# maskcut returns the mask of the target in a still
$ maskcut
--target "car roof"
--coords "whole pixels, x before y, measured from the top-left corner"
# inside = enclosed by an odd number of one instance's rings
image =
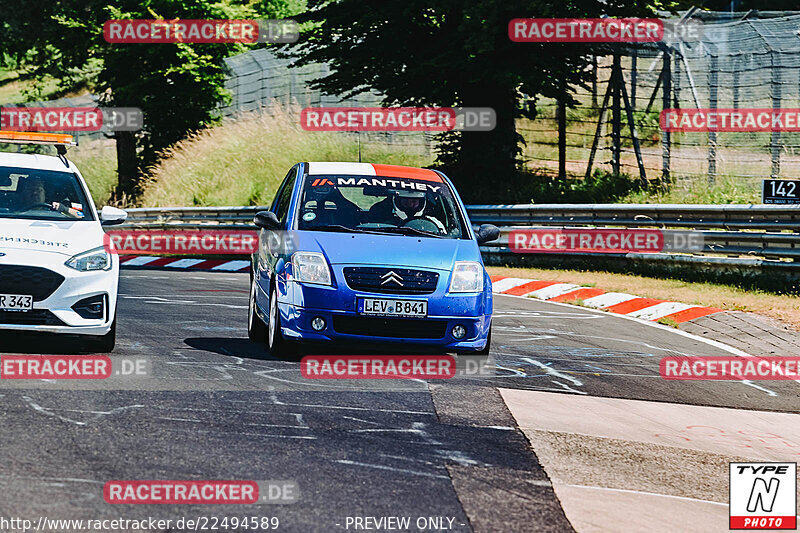
[[[355,175],[389,177],[402,178],[419,179],[429,181],[443,181],[440,175],[433,170],[407,166],[363,163],[341,162],[308,162],[308,175]]]
[[[69,167],[65,166],[64,162],[58,157],[54,156],[35,154],[29,154],[10,152],[0,152],[0,167],[15,167],[35,169],[40,170],[77,172],[77,167],[69,160]]]

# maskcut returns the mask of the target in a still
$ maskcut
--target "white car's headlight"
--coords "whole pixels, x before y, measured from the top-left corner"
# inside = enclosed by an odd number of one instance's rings
[[[449,292],[461,293],[462,292],[483,292],[483,287],[484,271],[482,265],[476,262],[462,261],[456,261],[451,280]]]
[[[103,270],[107,271],[112,268],[112,257],[105,247],[100,247],[95,249],[76,255],[66,261],[65,265],[73,269],[84,272],[89,271],[99,271]]]
[[[297,252],[292,255],[293,276],[295,281],[325,285],[331,285],[331,277],[329,268],[323,254],[316,252]]]

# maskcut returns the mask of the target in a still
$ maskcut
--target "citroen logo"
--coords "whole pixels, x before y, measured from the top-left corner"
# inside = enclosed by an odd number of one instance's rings
[[[384,285],[390,282],[393,282],[399,286],[403,286],[403,279],[400,275],[393,271],[390,271],[385,274],[381,276],[381,285]]]

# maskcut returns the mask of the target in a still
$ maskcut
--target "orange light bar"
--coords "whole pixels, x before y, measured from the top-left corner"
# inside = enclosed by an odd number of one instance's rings
[[[0,143],[29,144],[62,145],[74,145],[78,144],[74,140],[73,135],[67,134],[46,133],[32,132],[4,131],[0,131]]]

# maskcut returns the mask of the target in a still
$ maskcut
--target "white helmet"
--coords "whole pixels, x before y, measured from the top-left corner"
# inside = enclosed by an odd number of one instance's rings
[[[397,217],[403,220],[422,216],[426,207],[426,196],[424,192],[418,191],[412,191],[400,190],[395,193],[392,200],[394,213]]]

